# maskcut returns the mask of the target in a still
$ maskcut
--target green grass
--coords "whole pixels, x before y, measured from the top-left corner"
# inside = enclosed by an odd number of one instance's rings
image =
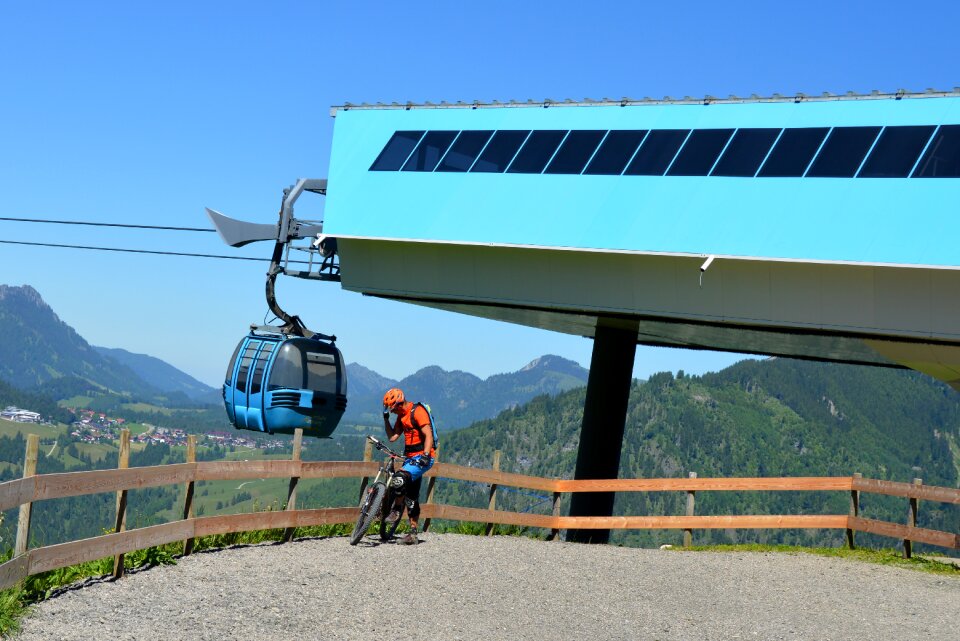
[[[0,435],[4,435],[12,437],[19,433],[25,437],[29,434],[35,434],[39,435],[41,439],[54,439],[65,434],[65,426],[61,425],[56,426],[25,423],[19,423],[0,419]]]
[[[876,550],[861,548],[851,550],[847,548],[804,547],[784,545],[744,544],[736,545],[692,546],[688,548],[676,547],[670,549],[674,551],[685,552],[728,552],[809,554],[827,557],[840,558],[869,563],[903,568],[960,578],[960,567],[951,563],[942,562],[916,555],[909,559],[903,557],[901,552],[891,549]]]
[[[285,502],[289,485],[289,479],[280,478],[276,479],[254,479],[223,481],[208,481],[197,485],[194,496],[194,510],[207,516],[249,512],[271,506],[278,510],[281,502]],[[233,498],[241,493],[248,493],[252,498],[231,505]],[[222,507],[217,509],[218,502]]]
[[[238,446],[235,451],[225,453],[223,460],[233,461],[256,460],[290,460],[290,452],[285,452],[273,450],[264,450],[257,448],[246,448]]]
[[[139,423],[127,423],[122,427],[129,429],[132,436],[137,436],[144,433],[148,431],[149,427],[146,425]]]
[[[0,635],[5,637],[19,630],[20,619],[27,613],[27,607],[22,586],[17,586],[0,592]]]
[[[86,408],[92,401],[94,397],[80,395],[61,400],[57,404],[62,407]]]
[[[76,443],[75,446],[78,452],[90,457],[94,463],[100,462],[108,453],[118,451],[114,445],[106,443]]]
[[[165,415],[172,415],[173,410],[159,406],[143,402],[136,403],[125,403],[121,406],[125,409],[138,412],[149,413],[159,413]]]

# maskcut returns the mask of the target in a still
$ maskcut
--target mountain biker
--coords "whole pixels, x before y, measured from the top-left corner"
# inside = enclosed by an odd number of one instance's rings
[[[435,442],[429,411],[420,403],[415,404],[406,400],[403,391],[397,388],[390,388],[383,397],[383,414],[385,430],[390,442],[394,442],[402,435],[405,440],[405,460],[400,472],[394,479],[394,488],[398,498],[386,520],[393,523],[400,518],[401,499],[406,502],[411,530],[400,542],[406,544],[417,544],[418,520],[420,512],[419,496],[421,488],[423,474],[432,467],[436,455]],[[393,425],[389,422],[391,412],[398,416]]]

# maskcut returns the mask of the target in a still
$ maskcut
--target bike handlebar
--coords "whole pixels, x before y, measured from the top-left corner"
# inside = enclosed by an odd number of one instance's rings
[[[399,459],[403,459],[404,457],[386,446],[378,439],[372,436],[368,436],[367,439],[374,444],[377,449],[382,451],[389,455],[392,458]]]

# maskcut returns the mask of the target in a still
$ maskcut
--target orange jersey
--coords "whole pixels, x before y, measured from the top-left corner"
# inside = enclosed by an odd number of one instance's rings
[[[424,437],[423,428],[428,427],[433,428],[430,422],[430,416],[426,409],[419,404],[407,403],[407,411],[398,417],[397,423],[403,430],[405,441],[405,456],[414,456],[424,452]],[[436,449],[434,446],[428,454],[432,457],[436,457]]]

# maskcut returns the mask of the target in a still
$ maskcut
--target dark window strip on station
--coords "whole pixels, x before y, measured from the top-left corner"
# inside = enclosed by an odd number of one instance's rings
[[[760,177],[857,178],[960,178],[960,125],[922,125],[785,128],[618,130],[565,130],[395,131],[369,169],[373,171],[505,173],[529,174]]]

